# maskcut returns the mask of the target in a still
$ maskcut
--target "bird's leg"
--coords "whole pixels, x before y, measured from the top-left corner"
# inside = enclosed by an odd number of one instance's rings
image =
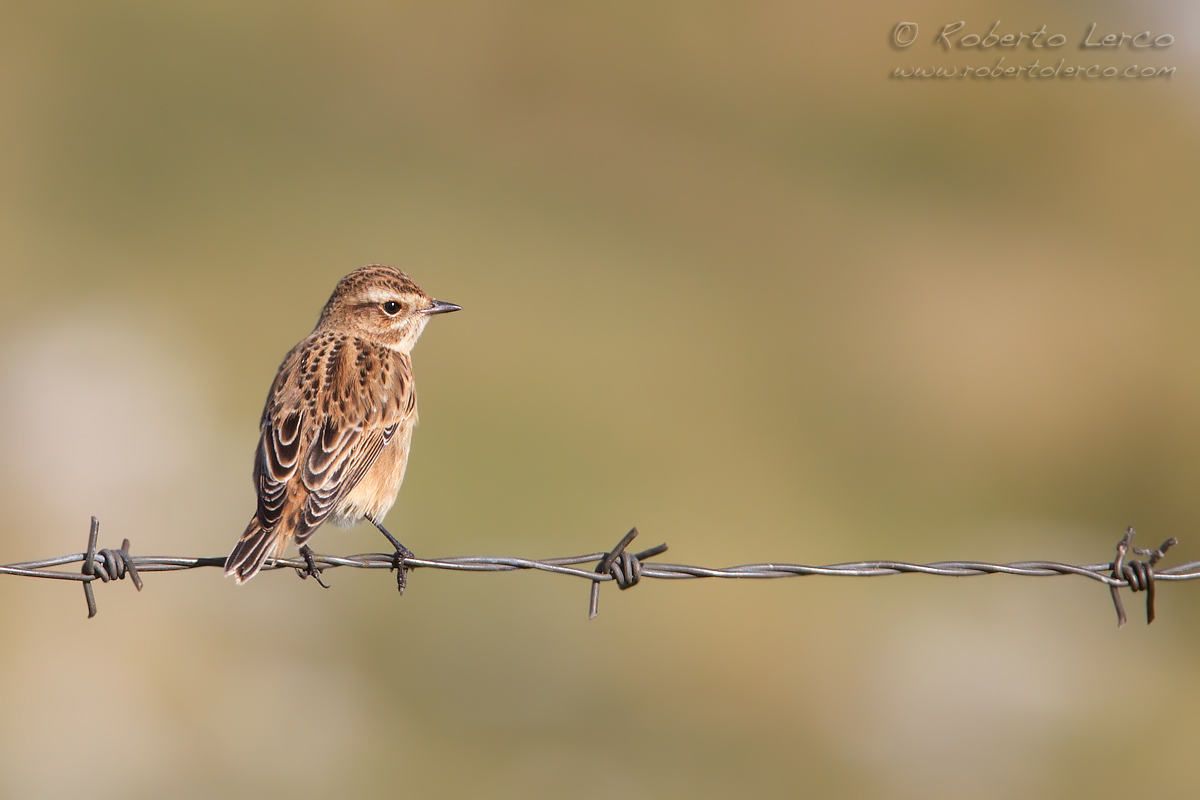
[[[299,552],[306,562],[307,568],[304,570],[297,568],[297,573],[302,579],[310,576],[314,578],[320,586],[327,589],[331,588],[321,580],[321,572],[316,565],[313,552],[309,546],[304,545],[299,548]]]
[[[402,595],[405,590],[407,581],[407,569],[404,562],[406,558],[414,557],[414,553],[404,546],[393,536],[387,530],[380,522],[372,518],[366,518],[385,536],[395,549],[393,559],[392,570],[398,570],[397,581],[398,590]]]

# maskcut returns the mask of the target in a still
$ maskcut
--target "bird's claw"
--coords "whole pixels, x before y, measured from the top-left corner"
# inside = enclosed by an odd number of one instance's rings
[[[406,559],[414,557],[414,553],[401,545],[393,555],[391,571],[398,571],[397,580],[398,593],[403,594],[406,588],[408,567],[404,564]]]
[[[320,586],[327,589],[330,588],[321,578],[321,571],[316,565],[313,551],[306,544],[299,549],[300,554],[304,558],[306,565],[305,569],[296,568],[296,572],[300,578],[305,579],[312,576]]]

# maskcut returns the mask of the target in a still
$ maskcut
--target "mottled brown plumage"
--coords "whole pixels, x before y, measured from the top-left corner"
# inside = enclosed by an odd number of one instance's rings
[[[410,353],[431,315],[460,309],[455,305],[432,300],[403,271],[383,265],[370,265],[354,271],[340,281],[323,310],[315,330],[285,357],[267,399],[261,422],[262,434],[253,469],[258,498],[257,512],[225,563],[225,571],[241,583],[253,577],[268,559],[278,559],[291,541],[302,547],[326,519],[347,527],[366,517],[378,526],[395,500],[405,472],[417,405]]]

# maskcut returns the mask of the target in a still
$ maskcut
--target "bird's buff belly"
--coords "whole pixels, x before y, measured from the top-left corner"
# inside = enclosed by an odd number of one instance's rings
[[[375,462],[361,480],[334,509],[331,519],[337,526],[348,527],[354,525],[365,517],[377,521],[382,521],[394,503],[404,477],[411,438],[411,426],[406,425],[380,453]]]

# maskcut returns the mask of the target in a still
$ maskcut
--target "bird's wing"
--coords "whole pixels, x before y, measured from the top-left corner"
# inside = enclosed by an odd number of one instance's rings
[[[306,440],[311,438],[307,423],[301,374],[298,365],[308,360],[307,339],[292,349],[282,362],[267,398],[261,421],[261,436],[254,466],[254,476],[258,497],[257,519],[262,528],[272,531],[283,517],[289,494],[288,488],[296,474]]]
[[[303,544],[326,518],[359,483],[375,463],[379,455],[405,423],[415,415],[415,396],[409,358],[384,348],[377,348],[356,340],[348,343],[339,366],[330,372],[333,402],[307,449],[299,476],[307,492],[301,522],[296,531],[296,544]]]
[[[282,517],[288,494],[288,485],[296,475],[302,443],[302,425],[304,418],[302,409],[295,409],[277,419],[263,425],[262,433],[255,471],[258,493],[257,521],[266,529],[273,529]]]
[[[410,360],[405,356],[351,338],[333,344],[326,350],[297,347],[295,368],[282,367],[263,415],[260,449],[255,469],[258,487],[258,519],[264,527],[273,527],[282,521],[297,544],[303,544],[362,479],[405,421],[416,413]]]
[[[399,427],[399,422],[384,426],[359,427],[352,429],[341,428],[333,418],[327,418],[318,437],[310,448],[303,467],[302,479],[309,492],[304,504],[301,522],[296,531],[296,545],[303,545],[317,528],[361,480],[373,465],[383,449],[392,439]]]

